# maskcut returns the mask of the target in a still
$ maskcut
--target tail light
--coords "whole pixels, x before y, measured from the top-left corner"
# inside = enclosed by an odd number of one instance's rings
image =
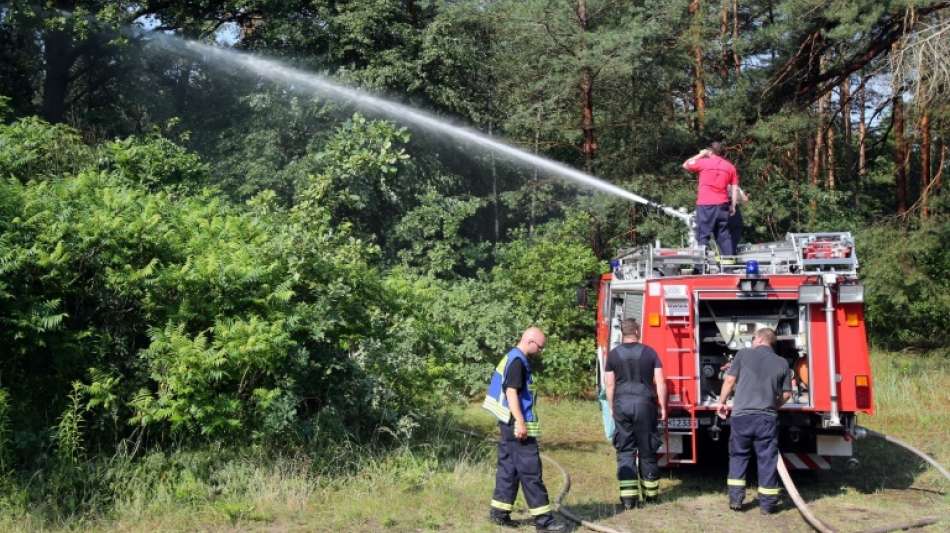
[[[869,383],[869,379],[867,375],[857,375],[855,378],[855,387],[856,407],[859,409],[871,409],[871,392]]]
[[[846,318],[846,322],[847,326],[852,327],[857,327],[860,323],[858,309],[848,309],[845,314]]]

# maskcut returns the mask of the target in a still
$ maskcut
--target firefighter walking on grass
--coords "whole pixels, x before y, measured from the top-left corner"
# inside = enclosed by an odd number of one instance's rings
[[[625,509],[632,509],[641,496],[648,502],[656,501],[659,489],[659,470],[656,454],[661,442],[657,425],[658,420],[667,420],[666,384],[659,358],[653,349],[639,342],[639,324],[634,319],[626,319],[621,322],[622,343],[608,353],[604,376],[608,404],[616,424],[613,441],[617,454],[617,475],[620,487],[620,499]],[[639,476],[635,457],[638,453],[640,466]]]
[[[762,328],[755,333],[751,348],[740,350],[727,371],[720,394],[720,401],[717,407],[718,415],[724,420],[730,409],[725,403],[735,388],[730,424],[731,432],[729,444],[729,473],[727,481],[730,509],[740,511],[745,496],[746,472],[751,454],[755,452],[758,470],[758,496],[760,511],[764,514],[773,513],[776,509],[780,492],[780,482],[777,472],[778,450],[777,409],[791,397],[791,373],[787,361],[774,352],[777,339],[775,331],[769,328]]]
[[[539,422],[536,413],[536,400],[531,387],[533,381],[528,357],[537,357],[545,346],[546,338],[540,329],[533,327],[524,332],[519,343],[504,356],[493,372],[483,407],[497,417],[500,434],[495,487],[491,502],[490,520],[495,524],[508,527],[519,527],[510,517],[520,484],[538,532],[558,532],[567,531],[567,525],[554,518],[547,491],[542,479],[542,468],[537,439],[540,434]]]

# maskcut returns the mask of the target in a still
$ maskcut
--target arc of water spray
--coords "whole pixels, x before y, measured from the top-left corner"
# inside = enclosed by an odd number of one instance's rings
[[[364,91],[339,84],[318,75],[287,66],[278,61],[218,46],[214,46],[165,34],[155,34],[154,42],[170,50],[195,56],[201,59],[210,57],[221,62],[244,68],[268,79],[307,89],[326,97],[350,102],[359,108],[418,126],[494,152],[513,162],[538,168],[583,187],[596,190],[655,208],[685,223],[690,230],[688,234],[692,242],[693,215],[657,203],[607,182],[563,164],[521,150],[470,129],[451,124],[425,112],[368,93]]]

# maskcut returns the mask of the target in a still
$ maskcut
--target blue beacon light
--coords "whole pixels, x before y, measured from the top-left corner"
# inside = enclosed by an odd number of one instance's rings
[[[746,275],[759,275],[759,265],[757,260],[751,259],[746,262]]]

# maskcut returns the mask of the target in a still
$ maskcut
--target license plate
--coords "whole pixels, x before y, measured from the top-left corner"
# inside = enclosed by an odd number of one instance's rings
[[[686,417],[678,417],[674,418],[669,418],[667,422],[667,427],[670,429],[692,429],[696,427],[696,421],[690,418]]]

